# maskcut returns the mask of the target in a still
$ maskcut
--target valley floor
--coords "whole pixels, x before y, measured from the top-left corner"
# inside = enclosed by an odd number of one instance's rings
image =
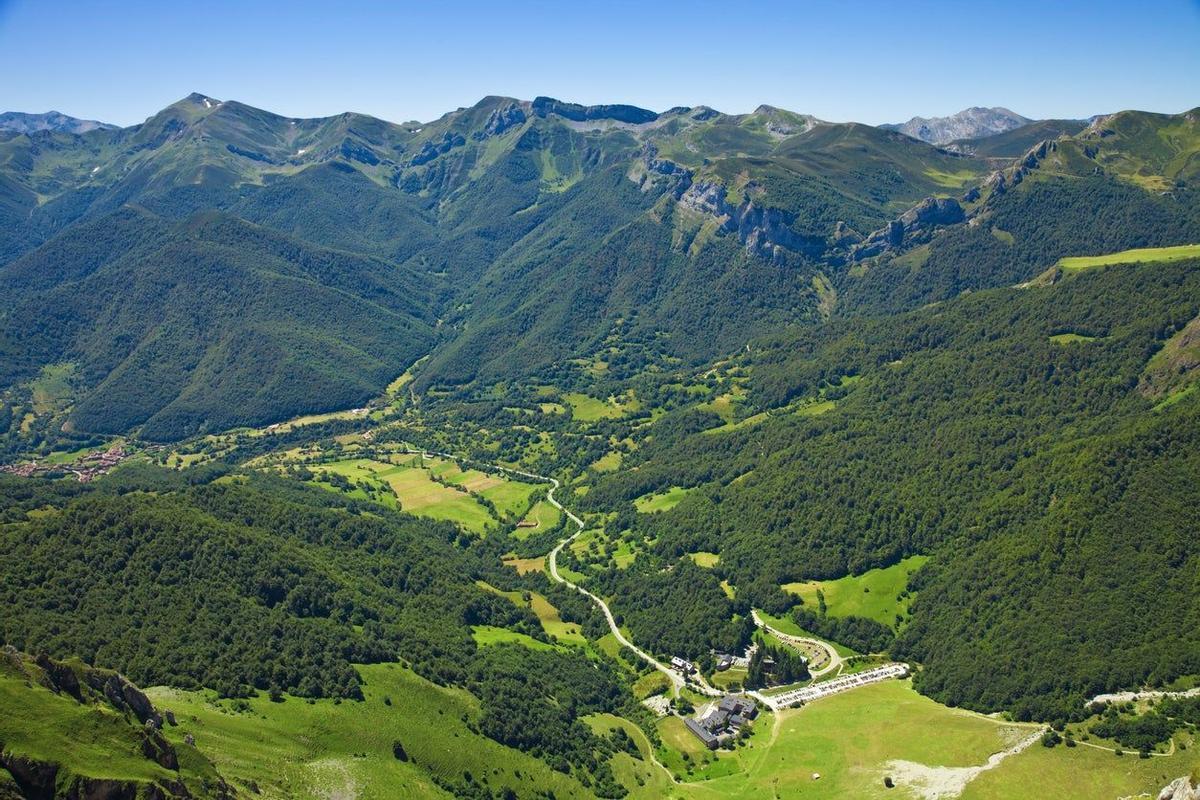
[[[619,753],[613,769],[633,798],[903,798],[907,800],[1005,800],[1035,797],[1097,798],[1153,797],[1162,786],[1200,764],[1189,735],[1180,739],[1174,755],[1145,759],[1084,747],[1042,747],[1039,725],[1013,723],[943,706],[916,693],[908,681],[888,681],[760,718],[750,739],[737,750],[710,755],[669,716],[659,723],[664,745],[655,751],[633,725],[609,715],[588,721],[598,727],[624,726],[638,744],[642,759]],[[474,700],[466,693],[433,686],[397,664],[358,667],[365,680],[364,702],[305,701],[291,696],[276,704],[263,697],[244,702],[217,699],[210,693],[157,688],[148,692],[159,707],[172,709],[182,724],[168,733],[179,740],[190,733],[228,780],[241,787],[256,786],[262,798],[379,798],[440,796],[424,769],[448,779],[468,774],[494,789],[533,782],[563,797],[586,797],[583,787],[532,759],[474,734],[462,717],[473,714]],[[398,761],[392,748],[400,741],[410,761]]]

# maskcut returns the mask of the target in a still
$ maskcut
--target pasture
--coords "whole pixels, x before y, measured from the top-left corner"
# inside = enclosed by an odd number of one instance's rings
[[[364,681],[362,702],[321,700],[310,703],[293,696],[274,704],[263,695],[244,702],[217,699],[214,693],[155,688],[147,690],[156,707],[173,709],[181,725],[165,728],[166,735],[178,744],[187,733],[242,795],[267,799],[353,797],[364,800],[447,796],[430,779],[427,770],[449,780],[462,781],[465,772],[500,792],[507,787],[519,792],[535,785],[561,798],[583,798],[592,796],[577,781],[532,758],[471,731],[467,722],[479,717],[478,701],[466,691],[436,686],[397,664],[356,666]],[[394,741],[402,744],[408,760],[397,759],[393,752]]]
[[[832,616],[858,616],[870,618],[889,626],[895,626],[897,614],[907,615],[910,598],[897,601],[897,596],[904,592],[909,576],[928,560],[926,556],[912,556],[886,568],[874,569],[857,576],[849,576],[835,580],[795,582],[783,585],[784,590],[800,597],[808,609],[816,611],[818,607],[817,590],[824,594],[828,614]]]
[[[637,510],[642,513],[655,513],[672,509],[682,501],[693,489],[673,486],[663,492],[644,495],[634,500],[634,504]]]
[[[1126,264],[1156,262],[1170,262],[1200,257],[1200,243],[1176,246],[1132,249],[1110,254],[1095,256],[1064,257],[1060,259],[1057,265],[1067,273],[1073,273],[1092,268],[1118,264]]]

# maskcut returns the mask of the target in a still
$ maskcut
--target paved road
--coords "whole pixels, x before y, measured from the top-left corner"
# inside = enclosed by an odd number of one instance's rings
[[[635,645],[623,634],[606,602],[595,594],[565,578],[558,571],[557,558],[562,549],[584,532],[584,522],[563,506],[554,496],[554,492],[560,485],[556,479],[542,477],[553,485],[547,494],[547,501],[562,511],[577,528],[573,534],[561,540],[549,555],[549,573],[556,582],[562,583],[588,597],[603,613],[611,631],[618,642],[660,672],[667,676],[672,685],[673,693],[678,697],[681,689],[688,686],[695,691],[715,697],[725,694],[711,686],[698,674],[687,680],[679,673],[656,659]]]
[[[819,670],[811,670],[812,677],[819,677],[841,667],[843,660],[833,647],[817,639],[796,636],[785,633],[771,626],[765,622],[756,610],[752,610],[752,617],[755,624],[786,643],[795,645],[804,644],[817,647],[826,651],[830,662]]]
[[[710,685],[698,674],[687,680],[680,674],[635,645],[621,631],[607,603],[595,594],[565,578],[558,571],[557,558],[562,549],[583,533],[584,525],[582,520],[559,502],[553,495],[560,485],[558,479],[492,464],[484,464],[450,454],[436,451],[409,451],[405,453],[447,458],[466,463],[476,463],[491,469],[527,478],[551,483],[551,488],[547,494],[547,501],[560,510],[577,528],[573,534],[561,540],[549,554],[549,571],[552,578],[589,598],[602,612],[612,633],[618,642],[654,668],[669,678],[674,695],[678,697],[681,689],[686,686],[697,692],[716,698],[725,694]]]

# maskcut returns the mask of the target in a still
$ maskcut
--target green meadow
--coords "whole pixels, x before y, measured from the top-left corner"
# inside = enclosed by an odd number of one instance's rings
[[[591,422],[603,419],[616,418],[622,416],[624,412],[621,407],[613,403],[598,399],[582,393],[569,393],[562,397],[571,406],[573,417],[577,420],[584,422]]]
[[[216,699],[215,694],[156,687],[147,691],[157,706],[173,710],[181,724],[166,731],[175,742],[191,733],[199,747],[243,796],[268,798],[357,798],[363,800],[401,798],[450,797],[429,778],[433,774],[450,781],[462,781],[465,775],[499,792],[508,787],[525,793],[534,784],[561,798],[584,798],[592,795],[573,778],[554,771],[537,759],[474,733],[468,725],[480,715],[478,701],[464,690],[436,686],[397,664],[357,666],[364,681],[362,702],[306,701],[291,696],[276,704],[261,696],[242,702]],[[399,741],[408,760],[397,759],[392,746]]]
[[[1063,257],[1057,264],[1066,272],[1071,273],[1102,266],[1150,262],[1169,262],[1200,257],[1200,243],[1167,247],[1143,248],[1131,249],[1115,253],[1097,256]]]
[[[835,580],[796,582],[783,585],[783,589],[802,598],[807,607],[815,611],[818,606],[817,590],[824,594],[828,614],[835,616],[858,616],[870,618],[890,626],[895,624],[897,615],[907,615],[910,598],[898,601],[897,596],[904,592],[909,576],[928,560],[926,556],[911,556],[890,567],[874,569],[857,576],[849,576]]]
[[[479,499],[490,501],[504,520],[516,520],[525,515],[538,488],[537,484],[511,480],[473,469],[463,470],[454,462],[438,459],[424,462],[414,457],[395,464],[366,458],[348,459],[322,464],[307,465],[312,471],[338,474],[356,484],[366,483],[377,489],[387,489],[374,498],[389,505],[396,505],[405,512],[438,520],[452,522],[473,533],[484,534],[501,523]],[[356,485],[349,494],[367,500],[369,495]],[[439,482],[434,477],[451,485]]]
[[[634,500],[634,504],[637,510],[642,513],[653,513],[670,510],[680,503],[693,489],[673,486],[664,492],[645,495]]]

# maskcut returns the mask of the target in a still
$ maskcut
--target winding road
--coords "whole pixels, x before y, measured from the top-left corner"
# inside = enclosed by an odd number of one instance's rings
[[[549,570],[552,579],[586,596],[601,610],[614,637],[619,643],[669,679],[674,696],[679,697],[681,690],[686,687],[705,695],[713,697],[722,697],[725,693],[709,685],[702,675],[696,674],[690,681],[631,642],[620,629],[610,608],[603,599],[561,575],[558,570],[557,559],[563,548],[582,534],[585,527],[584,522],[555,498],[554,493],[560,486],[560,482],[554,478],[507,467],[475,461],[448,453],[424,450],[406,450],[405,454],[447,458],[464,463],[472,463],[490,469],[551,484],[546,497],[547,501],[562,512],[577,528],[573,534],[562,539],[548,554]]]
[[[827,653],[829,661],[827,665],[820,669],[812,670],[811,673],[814,678],[822,676],[842,666],[843,660],[833,647],[825,642],[816,639],[805,637],[800,637],[785,633],[769,625],[759,614],[758,610],[752,610],[752,619],[757,626],[770,633],[783,642],[796,646],[803,644],[822,649]]]
[[[589,598],[602,612],[615,639],[623,646],[631,651],[654,668],[668,677],[672,685],[673,693],[677,698],[685,686],[708,696],[718,697],[724,694],[707,683],[701,675],[697,674],[692,681],[686,680],[684,676],[659,661],[631,642],[620,629],[607,603],[601,598],[561,575],[558,570],[557,559],[563,548],[583,533],[585,526],[582,520],[561,504],[554,496],[554,492],[560,485],[556,479],[542,477],[551,483],[552,487],[547,494],[547,501],[564,513],[569,520],[576,525],[577,529],[574,533],[560,541],[548,555],[549,571],[552,579],[569,587]]]

